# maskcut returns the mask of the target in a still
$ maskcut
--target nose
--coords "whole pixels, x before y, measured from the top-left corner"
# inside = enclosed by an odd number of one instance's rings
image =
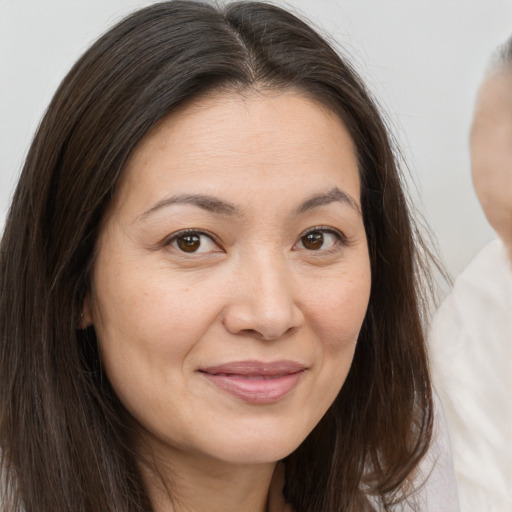
[[[223,320],[226,328],[231,334],[255,336],[264,340],[276,340],[297,330],[304,322],[304,315],[296,296],[294,285],[290,270],[284,262],[279,262],[279,258],[266,256],[252,261],[237,272],[233,284],[233,291],[229,304],[225,310]]]

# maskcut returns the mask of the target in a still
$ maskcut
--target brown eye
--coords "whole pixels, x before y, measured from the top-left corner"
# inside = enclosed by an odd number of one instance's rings
[[[319,231],[313,231],[308,233],[301,237],[303,247],[309,250],[317,250],[321,249],[324,243],[324,234]]]
[[[169,241],[169,245],[180,252],[191,254],[192,253],[212,253],[221,251],[221,249],[212,238],[212,237],[205,233],[198,231],[194,231],[185,231],[178,233]]]
[[[324,252],[330,249],[335,249],[337,245],[344,245],[344,238],[340,233],[332,229],[322,228],[313,229],[303,234],[299,239],[297,243],[294,247],[294,250],[302,250]]]
[[[177,245],[182,252],[192,253],[198,251],[201,245],[201,240],[199,234],[184,234],[177,237],[176,241]]]

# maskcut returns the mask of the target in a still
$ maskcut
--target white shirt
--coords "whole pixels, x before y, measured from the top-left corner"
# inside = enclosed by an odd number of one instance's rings
[[[393,512],[459,512],[457,489],[449,437],[446,422],[439,399],[434,392],[434,424],[431,444],[426,454],[415,471],[411,493],[406,500],[392,508]],[[383,512],[384,508],[381,502],[376,498],[369,497],[371,503],[377,511]]]
[[[434,317],[430,339],[433,381],[442,402],[448,424],[454,456],[454,467],[459,489],[461,512],[512,512],[512,267],[503,244],[498,239],[485,247],[455,281],[454,287]]]

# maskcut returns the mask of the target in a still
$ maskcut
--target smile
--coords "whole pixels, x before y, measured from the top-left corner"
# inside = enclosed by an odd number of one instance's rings
[[[253,404],[269,404],[279,401],[294,389],[307,368],[302,364],[291,361],[280,361],[269,363],[254,361],[243,361],[230,363],[199,370],[203,375],[218,388],[246,402]]]

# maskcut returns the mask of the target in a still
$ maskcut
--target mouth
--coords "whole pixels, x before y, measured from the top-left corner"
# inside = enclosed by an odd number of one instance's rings
[[[305,365],[292,361],[261,362],[257,361],[240,361],[205,368],[198,370],[204,377],[222,391],[251,404],[270,404],[279,401],[291,392],[298,384],[301,378],[307,369]]]

